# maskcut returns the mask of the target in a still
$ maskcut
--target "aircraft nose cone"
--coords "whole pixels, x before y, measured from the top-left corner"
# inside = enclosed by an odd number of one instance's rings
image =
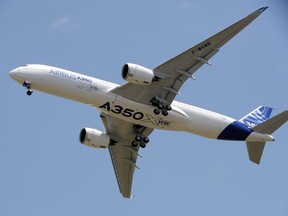
[[[14,69],[13,70],[9,72],[9,76],[13,79],[15,79],[17,76],[18,72],[18,68]]]
[[[20,75],[20,69],[18,68],[14,69],[13,70],[9,72],[9,75],[12,79],[21,84],[23,83],[23,79]]]

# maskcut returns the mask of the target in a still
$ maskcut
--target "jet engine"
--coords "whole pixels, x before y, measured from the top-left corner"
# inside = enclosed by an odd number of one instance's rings
[[[152,82],[154,78],[154,76],[153,71],[142,66],[130,63],[128,63],[124,65],[122,69],[122,75],[123,79],[131,83],[134,83],[142,85],[150,85]]]
[[[104,133],[96,129],[88,128],[83,128],[80,133],[79,138],[81,143],[87,146],[97,148],[107,148],[110,142],[110,137]]]

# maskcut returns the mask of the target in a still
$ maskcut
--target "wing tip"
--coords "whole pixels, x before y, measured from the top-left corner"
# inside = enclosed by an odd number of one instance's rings
[[[268,7],[266,5],[265,7],[261,7],[261,8],[256,11],[260,13],[261,13],[265,11]]]

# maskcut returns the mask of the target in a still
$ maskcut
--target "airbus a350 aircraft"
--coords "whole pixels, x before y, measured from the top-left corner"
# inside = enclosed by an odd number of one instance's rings
[[[136,163],[140,146],[144,148],[149,141],[148,136],[155,129],[183,131],[214,139],[246,141],[249,157],[251,161],[259,164],[266,141],[275,141],[271,134],[288,120],[288,110],[270,118],[272,107],[260,106],[242,119],[238,120],[207,110],[175,101],[174,99],[181,87],[188,78],[194,79],[193,74],[204,64],[211,65],[210,58],[216,54],[222,46],[260,15],[268,7],[263,7],[229,27],[153,69],[149,69],[135,64],[127,63],[122,67],[122,76],[127,83],[119,85],[56,67],[36,64],[23,65],[11,71],[9,75],[16,81],[27,89],[27,94],[30,95],[36,90],[88,104],[93,106],[100,110],[100,116],[105,128],[105,132],[90,128],[83,128],[80,133],[80,143],[96,148],[108,148],[110,153],[116,177],[120,191],[124,197],[130,198],[134,170],[138,167]]]

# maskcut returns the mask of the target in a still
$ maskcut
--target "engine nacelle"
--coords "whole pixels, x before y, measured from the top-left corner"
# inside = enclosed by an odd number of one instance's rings
[[[110,137],[104,133],[96,129],[88,128],[83,128],[80,133],[79,138],[81,143],[90,147],[99,148],[107,148],[110,142]]]
[[[154,76],[153,71],[142,66],[130,63],[128,63],[124,65],[122,69],[122,75],[123,79],[131,83],[134,83],[142,85],[150,85],[152,82],[154,78]]]

